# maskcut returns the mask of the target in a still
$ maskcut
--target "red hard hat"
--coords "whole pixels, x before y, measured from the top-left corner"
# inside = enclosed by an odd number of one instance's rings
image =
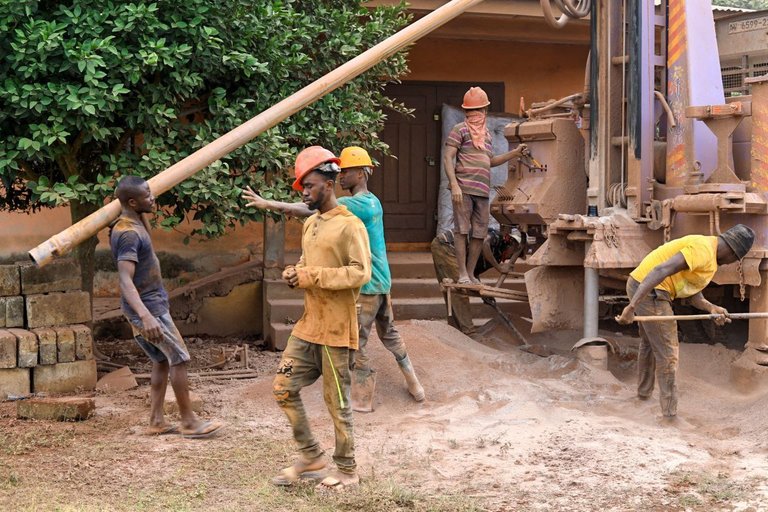
[[[490,102],[486,93],[481,87],[471,87],[464,95],[462,107],[464,109],[476,109],[488,106]]]
[[[338,165],[340,161],[332,152],[320,146],[311,146],[301,151],[297,156],[294,167],[295,179],[292,188],[297,191],[304,191],[301,182],[304,176],[324,163],[332,162]]]

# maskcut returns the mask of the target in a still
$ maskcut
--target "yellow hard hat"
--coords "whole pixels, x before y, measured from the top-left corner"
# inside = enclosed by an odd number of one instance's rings
[[[340,167],[343,169],[357,167],[373,167],[372,161],[367,151],[361,147],[355,146],[351,146],[343,149],[340,155]]]

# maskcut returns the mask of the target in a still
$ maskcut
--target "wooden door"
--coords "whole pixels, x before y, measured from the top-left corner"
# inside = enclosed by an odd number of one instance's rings
[[[381,164],[369,183],[370,189],[380,198],[384,211],[385,235],[388,243],[419,243],[430,242],[435,235],[438,188],[440,182],[441,128],[440,116],[443,103],[460,107],[465,92],[471,85],[480,85],[488,94],[491,101],[491,110],[499,111],[504,109],[504,83],[476,84],[449,82],[406,82],[388,86],[386,90],[387,95],[413,109],[412,118],[389,111],[384,130],[380,135],[389,146],[393,157],[374,156]]]

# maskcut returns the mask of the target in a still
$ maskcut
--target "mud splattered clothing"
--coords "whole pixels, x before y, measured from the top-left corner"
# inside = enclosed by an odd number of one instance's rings
[[[150,235],[141,222],[121,215],[112,227],[110,233],[110,242],[111,250],[116,261],[130,261],[136,264],[133,281],[142,302],[153,316],[159,317],[169,312],[168,296],[162,281],[159,261],[154,251]],[[121,304],[123,313],[134,323],[141,325],[139,316],[122,297]]]
[[[457,149],[457,159],[455,167],[456,178],[463,193],[486,198],[490,196],[490,181],[491,159],[493,155],[492,139],[489,134],[486,138],[484,147],[479,149],[474,146],[470,132],[465,122],[461,122],[453,127],[446,140],[445,144]]]
[[[389,294],[383,294],[371,295],[361,294],[358,300],[359,311],[358,320],[360,325],[359,348],[355,356],[354,367],[355,371],[372,371],[366,347],[371,330],[375,323],[378,336],[384,345],[393,355],[398,363],[408,356],[405,344],[394,325],[394,316],[392,310],[391,298]]]
[[[647,255],[640,264],[630,275],[638,282],[642,282],[649,273],[658,265],[667,261],[678,253],[682,254],[689,268],[666,277],[656,288],[667,292],[671,299],[690,297],[698,293],[708,285],[717,271],[717,261],[716,256],[718,240],[717,236],[689,235],[668,242],[660,246]]]
[[[302,238],[302,255],[296,267],[299,282],[298,287],[304,289],[304,312],[291,333],[295,336],[312,343],[337,347],[358,348],[358,324],[355,304],[361,287],[371,279],[371,257],[367,232],[362,222],[341,205],[323,214],[313,214],[304,224]]]
[[[312,384],[322,375],[324,400],[334,423],[336,446],[333,458],[340,471],[350,473],[355,472],[353,425],[350,402],[350,366],[354,351],[358,346],[358,329],[356,303],[360,288],[371,278],[371,257],[367,233],[363,223],[341,205],[323,214],[314,214],[304,224],[302,239],[302,255],[296,267],[300,287],[305,290],[305,311],[291,333],[273,384],[274,396],[290,422],[299,449],[307,459],[318,458],[323,452],[311,432],[300,394],[301,389]]]
[[[143,324],[139,316],[122,296],[121,300],[122,310],[132,329],[135,341],[153,362],[158,363],[166,361],[172,366],[187,362],[191,359],[183,338],[176,327],[170,314],[168,296],[162,281],[160,265],[152,244],[151,237],[142,223],[132,218],[121,216],[112,227],[110,233],[110,245],[115,261],[129,261],[135,264],[133,280],[141,301],[147,309],[158,321],[161,327],[163,339],[149,342],[142,334]]]
[[[394,317],[392,312],[390,291],[391,287],[391,274],[387,259],[383,220],[383,209],[379,200],[374,194],[367,192],[339,198],[339,203],[347,207],[349,211],[361,220],[365,226],[369,238],[372,262],[372,279],[362,287],[358,299],[359,346],[355,356],[354,369],[358,371],[372,371],[367,353],[367,342],[374,323],[378,334],[384,345],[394,356],[398,362],[407,357],[406,347],[394,325]]]
[[[452,281],[457,281],[459,275],[455,249],[452,235],[448,244],[445,237],[438,236],[431,241],[431,250],[437,279],[440,284],[446,277]],[[474,335],[475,329],[470,308],[469,298],[465,295],[457,294],[452,294],[451,301],[452,315],[447,316],[448,324],[467,335]],[[446,315],[448,302],[447,295],[444,291],[443,296],[446,307]],[[478,262],[478,267],[482,259],[482,255]]]
[[[169,312],[156,318],[160,324],[163,336],[162,340],[157,340],[151,342],[145,339],[141,331],[141,324],[138,325],[129,320],[133,333],[134,339],[153,362],[161,363],[167,361],[170,366],[174,366],[191,360],[188,350],[182,337],[174,323]]]
[[[664,416],[671,417],[676,415],[678,402],[676,380],[679,357],[679,345],[677,331],[677,323],[673,321],[662,322],[639,322],[640,342],[638,356],[638,396],[643,399],[650,398],[654,388],[654,380],[658,378],[661,410]],[[635,315],[673,315],[670,293],[657,288],[637,303],[635,310]],[[629,278],[626,289],[628,297],[632,297],[639,286],[639,282],[633,278]]]
[[[633,296],[639,285],[656,266],[667,261],[678,253],[682,254],[687,264],[688,268],[665,278],[653,291],[636,304],[635,315],[674,315],[670,302],[676,298],[690,297],[700,292],[709,284],[717,270],[717,247],[718,241],[716,236],[688,235],[663,244],[647,255],[631,274],[627,284],[627,291],[629,298]],[[653,391],[655,378],[659,381],[660,401],[663,416],[675,416],[677,411],[677,397],[676,374],[679,357],[679,346],[676,321],[666,322],[640,322],[639,327],[641,339],[638,358],[638,395],[641,399],[650,397]]]
[[[287,416],[292,427],[294,438],[302,455],[309,461],[322,456],[324,452],[312,433],[300,395],[301,389],[312,384],[322,375],[323,397],[334,424],[336,443],[333,459],[340,471],[350,473],[355,472],[353,425],[350,401],[350,356],[355,352],[345,347],[331,347],[308,342],[291,335],[282,357],[273,385],[273,392],[278,404]]]
[[[440,283],[446,278],[454,281],[458,281],[458,268],[456,257],[453,232],[448,231],[440,234],[432,240],[431,247],[433,261],[437,278]],[[475,330],[471,312],[469,299],[466,295],[452,294],[452,316],[448,316],[448,323],[468,335],[474,334]],[[488,232],[489,243],[494,256],[499,263],[512,242],[507,241],[499,230],[491,228]],[[479,277],[480,275],[493,267],[492,263],[488,261],[481,255],[475,268],[475,277]],[[447,294],[443,293],[444,299],[447,307]]]
[[[454,231],[456,235],[467,236],[476,239],[484,239],[488,231],[488,227],[490,218],[489,207],[489,199],[485,197],[463,194],[461,208],[454,207],[453,211],[454,223]]]
[[[378,198],[370,192],[366,192],[338,198],[338,203],[347,207],[349,211],[363,222],[369,239],[371,258],[371,279],[361,287],[360,293],[369,295],[384,294],[389,294],[391,287],[391,275],[387,257],[383,218],[383,208]]]

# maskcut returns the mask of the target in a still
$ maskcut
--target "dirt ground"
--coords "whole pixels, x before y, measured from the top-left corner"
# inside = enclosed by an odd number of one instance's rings
[[[259,377],[249,380],[194,380],[193,389],[205,400],[205,416],[223,419],[230,425],[221,436],[208,440],[187,440],[177,436],[148,437],[139,434],[147,416],[147,386],[119,393],[97,395],[97,416],[81,423],[54,423],[16,420],[14,403],[0,403],[0,510],[263,510],[284,511],[349,510],[517,511],[630,510],[655,511],[768,510],[768,393],[745,396],[731,391],[728,382],[729,363],[740,354],[721,345],[681,344],[679,425],[661,426],[657,394],[645,403],[634,399],[634,362],[628,356],[637,339],[608,332],[622,349],[622,358],[611,357],[610,372],[594,369],[576,361],[568,351],[579,333],[563,332],[532,336],[531,343],[548,345],[543,358],[494,339],[482,345],[437,321],[406,321],[398,324],[429,398],[425,405],[411,402],[394,361],[374,336],[369,343],[378,371],[376,411],[355,416],[357,455],[362,481],[360,488],[341,495],[317,494],[310,482],[285,490],[272,487],[268,479],[293,459],[292,443],[287,421],[272,399],[271,382],[279,355],[251,351],[251,366],[257,368]],[[333,430],[317,384],[302,393],[317,436],[330,453],[333,448]],[[103,351],[141,369],[144,358],[126,341],[98,345]],[[189,344],[201,367],[215,361],[221,349],[213,340],[191,340]]]

